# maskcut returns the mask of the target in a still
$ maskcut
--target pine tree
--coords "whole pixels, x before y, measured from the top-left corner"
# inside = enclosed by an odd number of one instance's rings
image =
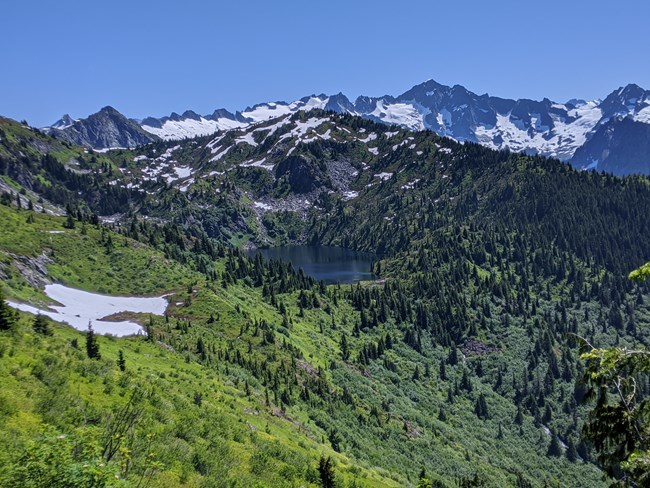
[[[148,323],[146,327],[147,340],[152,343],[154,342],[153,329],[154,321],[153,323],[153,318],[150,314]]]
[[[517,412],[514,419],[515,424],[520,425],[520,427],[523,423],[523,415],[521,407],[518,407]]]
[[[15,324],[15,315],[13,311],[5,301],[4,294],[2,289],[2,285],[0,283],[0,331],[4,330],[8,330],[12,329]]]
[[[414,381],[418,381],[420,378],[420,372],[419,367],[417,364],[416,367],[412,376],[412,380]]]
[[[332,461],[330,457],[325,458],[324,456],[321,456],[318,469],[322,488],[334,488],[335,486],[334,473],[332,463]]]
[[[335,429],[331,430],[329,434],[328,439],[329,440],[333,450],[337,452],[341,452],[341,448],[340,444],[341,442],[341,438],[339,434]]]
[[[481,393],[478,398],[475,405],[475,412],[477,416],[481,419],[485,419],[489,418],[487,403],[485,397],[483,393]]]
[[[90,322],[86,334],[86,350],[88,358],[93,359],[97,359],[97,360],[101,359],[101,355],[99,351],[99,346],[97,342],[97,339],[93,330]]]
[[[47,318],[39,313],[34,319],[33,324],[33,329],[36,333],[46,335],[51,335],[51,332],[49,328],[49,322]]]
[[[347,361],[349,359],[350,355],[350,351],[349,347],[345,333],[342,333],[341,335],[340,346],[342,359]]]
[[[574,440],[573,437],[569,437],[568,442],[568,446],[566,452],[566,456],[568,461],[574,463],[578,460],[578,455],[576,445]]]
[[[118,355],[117,364],[120,371],[125,372],[126,368],[126,365],[124,355],[122,350],[121,349],[118,351]]]
[[[71,213],[68,213],[66,221],[64,225],[65,228],[70,229],[74,229],[76,224],[74,218]]]
[[[561,456],[562,452],[562,451],[557,434],[553,431],[551,433],[551,442],[548,449],[547,454],[547,455],[557,457]]]

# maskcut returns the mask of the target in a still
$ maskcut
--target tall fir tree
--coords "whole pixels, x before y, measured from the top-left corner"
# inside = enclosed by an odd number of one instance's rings
[[[88,358],[97,360],[101,359],[98,342],[91,323],[89,323],[88,329],[86,333],[86,350]]]

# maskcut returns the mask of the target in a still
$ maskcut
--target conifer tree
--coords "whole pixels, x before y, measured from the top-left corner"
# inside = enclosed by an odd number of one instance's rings
[[[557,457],[561,456],[562,452],[562,451],[557,434],[553,431],[551,433],[551,442],[548,449],[547,454],[550,456]]]
[[[346,335],[347,334],[343,333],[341,335],[340,346],[342,359],[347,361],[349,359],[350,355],[350,351]]]
[[[118,353],[117,365],[121,372],[125,372],[126,368],[126,365],[124,355],[122,350],[120,349]]]
[[[101,359],[101,355],[99,350],[99,346],[91,323],[89,323],[88,329],[86,333],[86,350],[88,358],[97,360]]]
[[[13,311],[6,302],[2,288],[0,284],[0,331],[5,330],[11,330],[15,323],[15,316]]]
[[[318,469],[322,488],[334,488],[335,486],[334,472],[332,464],[332,461],[330,457],[325,458],[324,456],[321,456]]]
[[[475,405],[475,412],[477,416],[481,419],[485,419],[489,418],[487,403],[485,397],[483,393],[481,393],[478,398]]]
[[[39,313],[34,319],[33,324],[33,329],[36,333],[44,335],[50,335],[51,333],[49,326],[49,322],[47,318]]]

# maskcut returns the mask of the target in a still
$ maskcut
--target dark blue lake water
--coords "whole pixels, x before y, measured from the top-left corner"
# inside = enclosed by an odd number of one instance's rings
[[[318,280],[322,280],[329,284],[337,283],[346,284],[364,280],[373,280],[376,276],[370,271],[373,262],[378,259],[375,255],[332,246],[309,246],[292,245],[272,248],[253,250],[250,254],[262,253],[263,258],[287,261],[291,262],[296,270],[302,268],[304,273]]]

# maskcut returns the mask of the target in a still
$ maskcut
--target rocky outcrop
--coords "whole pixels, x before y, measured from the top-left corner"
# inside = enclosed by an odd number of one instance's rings
[[[327,167],[322,163],[302,155],[298,156],[290,156],[279,163],[275,171],[276,180],[276,187],[286,182],[293,193],[305,194],[320,188],[325,187],[331,188],[332,184],[327,174]]]
[[[112,107],[108,106],[87,118],[75,121],[72,125],[59,129],[53,127],[46,130],[52,135],[74,144],[97,149],[120,148],[132,148],[159,140],[157,136],[143,130],[138,123],[127,118]]]

